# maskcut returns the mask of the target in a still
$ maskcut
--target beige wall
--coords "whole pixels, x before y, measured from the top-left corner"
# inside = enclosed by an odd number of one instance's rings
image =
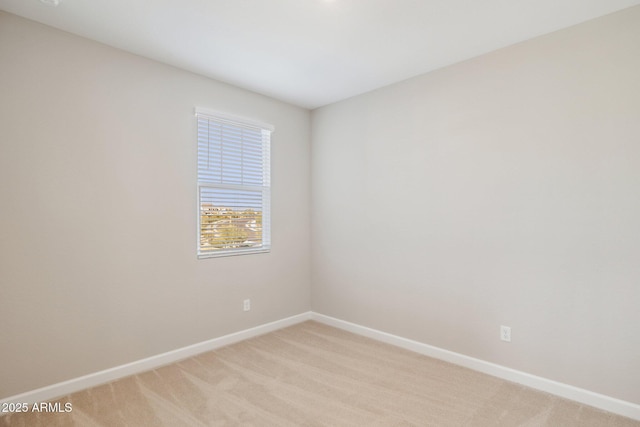
[[[629,401],[640,403],[640,73],[640,6],[524,43],[313,111],[312,117],[312,306],[314,311]],[[499,325],[512,326],[512,343],[499,341]]]
[[[12,395],[157,354],[309,310],[309,183],[310,119],[308,111],[123,52],[4,13],[0,14],[0,399]],[[272,142],[272,250],[271,254],[196,260],[196,162],[195,105],[272,123],[276,129]],[[242,312],[243,298],[252,298],[252,311]]]

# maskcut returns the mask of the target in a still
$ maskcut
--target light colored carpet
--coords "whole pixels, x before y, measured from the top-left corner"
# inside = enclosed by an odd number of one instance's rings
[[[496,426],[623,427],[640,426],[639,422],[566,400],[314,322],[310,321],[207,353],[170,365],[67,396],[59,400],[63,406],[69,402],[74,407],[71,413],[43,413],[11,414],[0,418],[0,426],[264,426]]]

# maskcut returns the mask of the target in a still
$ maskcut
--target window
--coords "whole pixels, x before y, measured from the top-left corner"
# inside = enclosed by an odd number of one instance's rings
[[[270,137],[273,126],[197,108],[198,172],[199,223],[198,258],[204,258],[262,252],[268,252],[270,248]]]

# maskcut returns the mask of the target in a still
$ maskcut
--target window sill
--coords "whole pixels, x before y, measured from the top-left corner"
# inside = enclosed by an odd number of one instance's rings
[[[252,254],[265,253],[269,253],[271,248],[251,248],[249,249],[239,249],[220,251],[209,253],[198,254],[198,259],[218,258],[221,257],[235,256]]]

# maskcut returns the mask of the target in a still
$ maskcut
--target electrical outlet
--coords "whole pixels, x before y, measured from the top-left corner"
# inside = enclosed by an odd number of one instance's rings
[[[249,299],[245,299],[243,302],[243,310],[246,311],[250,311],[251,307],[251,300]]]
[[[507,326],[500,326],[500,336],[501,340],[508,342],[511,342],[511,328]]]

